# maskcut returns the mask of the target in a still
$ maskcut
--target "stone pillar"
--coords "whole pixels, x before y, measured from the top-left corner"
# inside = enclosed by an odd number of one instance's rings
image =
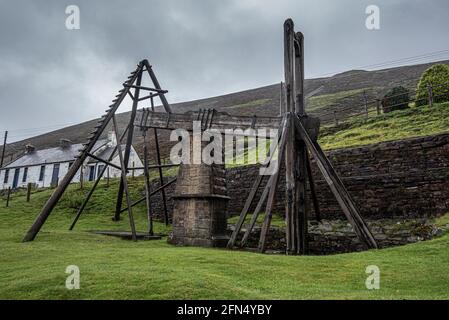
[[[212,247],[225,247],[228,241],[226,234],[227,224],[226,209],[229,198],[227,194],[225,170],[224,165],[217,165],[195,164],[186,165],[182,164],[179,170],[174,198],[173,221],[173,230],[168,240],[169,243],[178,245]]]

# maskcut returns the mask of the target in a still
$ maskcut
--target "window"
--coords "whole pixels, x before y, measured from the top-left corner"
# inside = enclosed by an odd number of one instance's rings
[[[24,170],[23,175],[22,182],[26,182],[27,181],[28,167],[25,167]]]
[[[45,166],[41,166],[40,169],[39,177],[39,181],[43,181],[45,173]]]
[[[101,176],[100,175],[104,169],[105,165],[98,165],[97,172],[97,178]]]
[[[8,183],[9,177],[9,169],[7,169],[5,170],[4,183]]]
[[[95,166],[89,166],[89,170],[88,181],[93,181],[95,176]]]

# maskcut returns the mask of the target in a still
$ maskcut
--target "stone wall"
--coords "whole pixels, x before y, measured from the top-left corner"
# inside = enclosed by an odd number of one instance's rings
[[[449,212],[449,134],[387,142],[356,148],[337,150],[326,152],[360,210],[363,216],[369,219],[392,218],[419,218],[433,216]],[[258,171],[257,166],[246,166],[227,170],[228,194],[231,198],[228,205],[228,214],[233,215],[239,214]],[[318,171],[316,165],[312,163],[320,206],[323,218],[330,219],[341,219],[343,215],[329,188]],[[283,213],[284,209],[285,182],[282,174],[274,212]],[[162,213],[160,197],[156,196],[153,203],[156,207],[156,213]],[[168,196],[173,193],[174,186],[167,191]],[[170,210],[172,204],[170,199]]]

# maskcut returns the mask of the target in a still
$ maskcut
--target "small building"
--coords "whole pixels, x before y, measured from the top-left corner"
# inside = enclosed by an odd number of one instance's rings
[[[82,148],[82,144],[74,144],[69,140],[65,139],[61,139],[58,147],[36,150],[32,145],[27,145],[25,153],[20,157],[0,169],[0,189],[15,188],[25,187],[29,182],[38,187],[55,187],[65,175]],[[83,166],[72,179],[72,183],[80,182],[81,177],[85,181],[94,181],[106,165],[104,163],[89,157],[86,160]],[[114,133],[110,132],[107,139],[97,141],[91,153],[100,159],[108,160],[111,154],[114,150],[117,144]],[[143,168],[143,163],[132,145],[128,165],[129,168]],[[120,170],[109,165],[103,178],[109,175],[111,178],[120,176]],[[110,162],[120,167],[120,159],[117,151]],[[138,169],[134,170],[134,176],[143,175],[143,169]],[[131,170],[128,175],[133,174]],[[124,144],[121,149],[124,150]]]

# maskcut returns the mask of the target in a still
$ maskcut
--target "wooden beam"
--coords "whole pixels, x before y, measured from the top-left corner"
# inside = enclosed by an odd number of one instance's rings
[[[321,215],[315,185],[315,183],[311,166],[310,158],[311,157],[307,156],[307,167],[308,179],[310,188],[311,196],[313,202],[316,220],[321,222]]]
[[[358,212],[352,200],[343,184],[336,173],[334,169],[325,155],[318,143],[311,140],[298,117],[296,117],[295,126],[302,136],[304,141],[314,157],[320,170],[348,220],[353,227],[359,239],[362,243],[366,244],[368,248],[378,248],[377,243],[368,227]]]

